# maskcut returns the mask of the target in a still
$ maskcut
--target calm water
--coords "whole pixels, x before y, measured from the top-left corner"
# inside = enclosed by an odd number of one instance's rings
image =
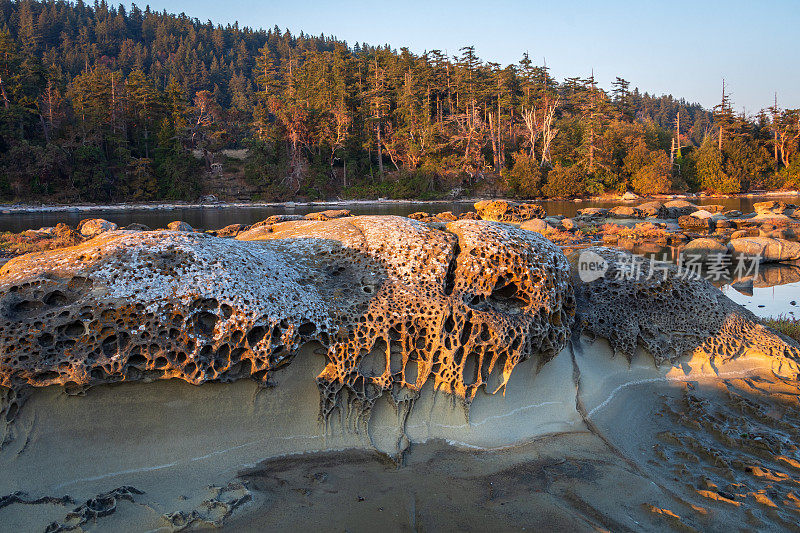
[[[456,214],[474,210],[471,202],[401,203],[389,202],[376,202],[337,206],[300,206],[289,208],[283,206],[267,207],[222,207],[214,206],[165,209],[97,209],[73,211],[22,213],[0,213],[0,231],[20,231],[55,225],[60,222],[74,225],[84,218],[104,218],[122,226],[134,223],[145,224],[153,228],[163,228],[171,221],[182,220],[199,229],[218,229],[233,223],[252,224],[275,214],[303,214],[333,208],[346,208],[358,215],[381,214],[406,216],[416,211],[425,211],[432,214],[449,211]],[[541,203],[549,215],[575,216],[578,210],[587,207],[601,207],[610,208],[624,203],[618,201],[549,201]],[[754,203],[765,200],[765,198],[713,198],[693,200],[700,205],[720,204],[729,209],[735,209],[746,213],[752,211]],[[793,203],[800,202],[800,197],[794,196],[768,198]],[[623,205],[636,205],[641,202],[628,202]]]

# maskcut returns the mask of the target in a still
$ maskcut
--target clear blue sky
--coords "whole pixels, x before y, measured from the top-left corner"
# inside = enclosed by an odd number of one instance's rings
[[[498,0],[399,1],[388,3],[380,0],[311,2],[306,0],[265,1],[209,0],[159,0],[150,2],[150,7],[224,24],[238,21],[243,26],[286,29],[335,36],[353,45],[356,41],[410,48],[414,52],[439,49],[455,54],[462,45],[474,44],[480,58],[505,64],[518,61],[525,50],[540,65],[544,58],[558,80],[568,76],[588,76],[593,68],[602,87],[609,88],[616,75],[624,78],[640,90],[658,94],[670,94],[711,107],[719,101],[723,76],[730,90],[736,110],[751,113],[771,104],[776,91],[781,107],[800,107],[800,0],[607,0],[603,1],[553,0],[506,1]]]

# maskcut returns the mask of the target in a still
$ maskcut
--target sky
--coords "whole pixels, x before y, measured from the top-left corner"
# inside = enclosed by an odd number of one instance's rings
[[[776,91],[781,108],[800,108],[800,0],[664,0],[530,1],[485,0],[407,1],[392,2],[347,0],[320,2],[303,0],[263,1],[213,0],[150,0],[150,8],[178,13],[224,25],[238,21],[241,26],[288,29],[293,33],[334,36],[352,45],[356,42],[407,48],[417,53],[438,48],[454,56],[462,46],[474,45],[481,59],[505,64],[518,62],[526,50],[537,64],[545,62],[558,80],[572,76],[587,77],[593,70],[600,85],[608,90],[617,75],[628,80],[632,87],[655,94],[670,94],[711,108],[719,102],[723,77],[736,110],[751,114],[772,105]]]

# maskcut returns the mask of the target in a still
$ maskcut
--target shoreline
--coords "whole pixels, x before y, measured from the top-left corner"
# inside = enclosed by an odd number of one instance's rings
[[[9,205],[0,207],[0,214],[5,215],[36,213],[63,212],[128,211],[164,211],[182,209],[219,209],[236,208],[241,209],[282,208],[286,209],[316,207],[325,208],[344,206],[383,205],[430,205],[453,204],[471,204],[483,200],[502,200],[520,203],[539,203],[558,202],[587,203],[619,202],[627,204],[638,202],[690,199],[700,200],[711,199],[796,197],[800,199],[800,191],[776,191],[721,195],[697,194],[690,193],[684,194],[641,196],[631,199],[624,199],[620,196],[605,196],[568,199],[553,198],[541,199],[517,199],[501,197],[482,197],[436,200],[392,199],[376,199],[336,200],[293,202],[241,202],[189,203],[175,202],[100,204],[47,204],[37,205],[29,204]]]

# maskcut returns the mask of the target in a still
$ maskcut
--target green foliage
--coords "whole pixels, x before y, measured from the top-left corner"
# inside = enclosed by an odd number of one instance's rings
[[[247,181],[262,199],[352,197],[437,198],[453,187],[485,187],[522,197],[597,194],[610,190],[660,191],[687,186],[729,193],[752,187],[787,187],[798,181],[795,163],[800,157],[799,110],[771,109],[756,121],[735,115],[727,94],[714,113],[683,100],[643,93],[618,77],[612,95],[597,86],[594,76],[556,81],[545,66],[534,65],[527,53],[518,64],[504,66],[481,60],[473,46],[466,46],[453,59],[436,49],[425,54],[359,44],[349,48],[343,41],[272,29],[243,29],[131,6],[130,11],[110,4],[29,1],[5,3],[0,12],[7,23],[0,32],[0,156],[0,196],[7,199],[65,201],[140,201],[165,198],[193,200],[213,177],[209,172],[223,149],[249,147],[245,162],[224,168]],[[678,112],[682,122],[679,179],[667,186],[664,158],[676,136],[673,130]],[[722,153],[695,149],[709,132],[724,140]],[[780,154],[773,154],[773,136],[782,138]]]
[[[543,175],[541,167],[535,159],[533,159],[527,151],[520,151],[513,154],[514,165],[511,169],[503,169],[502,174],[506,185],[515,197],[519,197],[532,198],[540,195]]]
[[[175,200],[195,200],[199,195],[202,187],[199,178],[201,165],[180,143],[174,136],[174,130],[168,121],[164,121],[158,136],[158,147],[155,152],[154,165],[154,173],[157,183],[160,197]]]
[[[738,177],[728,175],[724,170],[724,157],[722,151],[721,153],[716,145],[709,137],[701,146],[697,152],[696,161],[697,177],[702,188],[709,192],[723,193],[724,194],[741,192],[741,183]]]
[[[672,170],[669,158],[664,152],[659,150],[650,153],[649,162],[644,166],[638,169],[633,176],[631,182],[634,191],[640,194],[645,195],[659,194],[669,192],[672,186]]]
[[[566,198],[576,196],[580,196],[586,194],[586,174],[579,164],[566,167],[556,164],[548,173],[542,191],[547,197],[555,197]]]

